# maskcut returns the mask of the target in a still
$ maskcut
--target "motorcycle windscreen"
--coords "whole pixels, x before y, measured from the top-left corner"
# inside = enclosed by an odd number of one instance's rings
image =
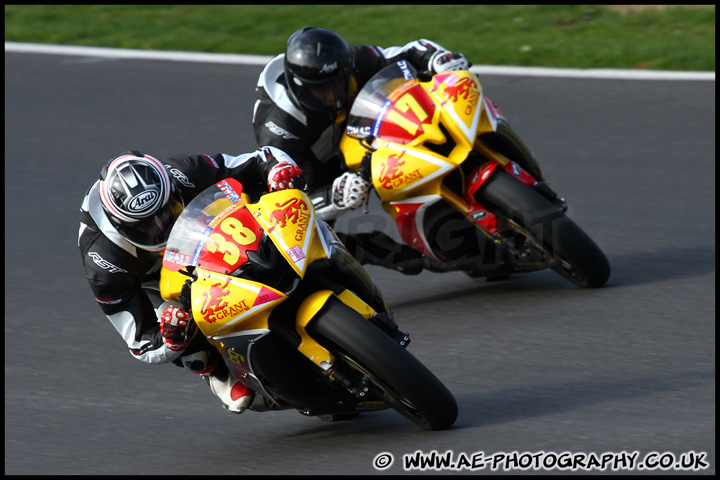
[[[226,179],[208,188],[189,203],[182,213],[173,227],[163,258],[163,267],[174,272],[186,266],[195,266],[225,274],[231,273],[248,260],[247,251],[257,250],[263,232],[259,225],[247,208],[241,197],[242,185],[234,179]]]
[[[388,65],[369,80],[358,94],[349,113],[346,131],[348,136],[358,139],[365,138],[369,136],[378,137],[378,132],[375,126],[379,126],[378,119],[384,116],[388,98],[394,91],[402,90],[418,83],[416,70],[407,61],[401,61]]]

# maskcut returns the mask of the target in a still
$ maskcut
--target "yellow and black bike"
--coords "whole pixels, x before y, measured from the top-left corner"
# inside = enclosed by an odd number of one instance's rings
[[[303,191],[292,189],[266,194],[253,204],[235,179],[226,179],[211,187],[190,202],[174,225],[163,259],[161,293],[165,299],[179,302],[192,316],[201,333],[216,347],[233,374],[265,399],[272,409],[295,409],[306,416],[353,416],[360,412],[392,408],[427,430],[448,429],[457,420],[457,402],[444,384],[406,349],[410,337],[397,327],[379,289],[360,264],[348,252],[328,225],[316,218],[311,200]]]
[[[355,99],[348,118],[347,130],[340,143],[348,169],[358,172],[372,184],[386,212],[391,215],[404,242],[416,250],[440,262],[445,271],[460,270],[474,277],[502,278],[516,272],[529,272],[550,268],[577,285],[589,288],[604,286],[610,275],[610,264],[601,249],[567,214],[567,203],[549,187],[533,154],[496,106],[485,96],[479,78],[469,70],[457,70],[429,76],[420,75],[408,62],[402,61],[387,66],[368,81]]]

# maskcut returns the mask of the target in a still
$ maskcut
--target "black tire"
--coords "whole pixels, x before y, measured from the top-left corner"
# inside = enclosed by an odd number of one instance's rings
[[[556,206],[538,192],[517,180],[501,169],[496,169],[492,176],[477,194],[481,204],[492,204],[499,210],[499,214],[514,221],[529,233],[538,244],[542,245],[555,261],[553,270],[579,286],[590,288],[600,287],[606,283],[610,275],[610,265],[605,255],[591,238]]]
[[[342,359],[369,378],[373,392],[381,396],[393,408],[401,414],[426,430],[440,430],[450,428],[457,418],[457,404],[453,395],[441,381],[410,353],[366,319],[334,298],[331,298],[319,313],[310,323],[307,328],[308,332],[335,356]]]

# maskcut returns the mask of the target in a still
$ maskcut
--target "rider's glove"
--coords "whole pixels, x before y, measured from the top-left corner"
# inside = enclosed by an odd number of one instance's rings
[[[180,351],[185,349],[197,332],[195,325],[190,326],[190,315],[186,312],[174,306],[168,306],[161,315],[160,320],[160,332],[167,347],[173,351]],[[191,334],[187,333],[190,328]]]
[[[332,188],[332,201],[339,209],[353,209],[362,205],[365,201],[367,197],[370,184],[359,175],[351,172],[346,172],[334,180]]]
[[[271,192],[281,190],[297,188],[298,189],[302,189],[305,187],[306,181],[303,173],[301,169],[295,165],[290,163],[279,163],[270,170],[267,180],[268,190]]]
[[[464,70],[469,69],[470,65],[466,58],[460,53],[456,53],[445,51],[437,51],[431,58],[429,64],[431,70],[435,73],[442,73],[455,70]]]

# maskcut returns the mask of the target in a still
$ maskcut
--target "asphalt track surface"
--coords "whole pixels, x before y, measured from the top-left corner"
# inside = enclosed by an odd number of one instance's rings
[[[516,452],[515,461],[473,470],[440,469],[430,473],[548,473],[533,469],[529,454],[575,454],[638,453],[637,462],[654,452],[679,456],[692,451],[709,466],[693,473],[715,473],[715,82],[551,78],[489,75],[481,79],[486,90],[535,152],[552,186],[570,201],[569,215],[605,250],[613,269],[606,287],[584,291],[549,271],[514,276],[502,282],[475,281],[460,273],[405,275],[375,267],[367,268],[385,294],[399,324],[413,336],[410,350],[450,388],[459,403],[459,416],[452,430],[426,433],[390,410],[363,415],[353,421],[328,423],[290,411],[236,415],[225,411],[201,380],[173,365],[148,366],[133,359],[94,301],[81,268],[76,242],[80,201],[107,158],[131,148],[162,157],[178,153],[240,153],[256,149],[250,127],[253,89],[260,67],[5,52],[5,474],[403,474],[405,454],[451,452],[453,460]],[[336,225],[339,231],[371,225],[395,233],[375,201],[368,217],[354,212]],[[603,473],[681,473],[677,470],[612,470],[612,462]],[[373,466],[380,453],[390,453],[395,461],[383,471]],[[530,470],[502,469],[529,464]]]

